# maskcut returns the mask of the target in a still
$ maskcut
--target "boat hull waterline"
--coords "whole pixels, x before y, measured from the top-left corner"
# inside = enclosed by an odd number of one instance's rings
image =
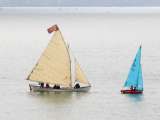
[[[35,91],[40,92],[86,92],[90,90],[91,86],[87,86],[78,88],[65,88],[55,89],[50,87],[48,88],[43,87],[43,88],[39,86],[30,84],[29,85],[31,91],[33,91],[37,92]]]
[[[121,90],[121,93],[124,94],[142,94],[144,92],[141,90]]]

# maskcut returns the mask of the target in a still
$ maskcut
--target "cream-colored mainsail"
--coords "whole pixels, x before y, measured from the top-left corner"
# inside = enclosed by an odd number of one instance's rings
[[[76,69],[75,73],[76,75],[75,74],[76,78],[75,76],[77,82],[78,80],[79,82],[87,85],[91,85],[90,84],[85,75],[80,66],[80,65],[76,59],[75,61],[75,66],[76,64],[75,68],[76,66],[75,70]]]
[[[58,29],[54,34],[52,38],[44,52],[41,56],[38,62],[35,67],[32,71],[28,77],[28,80],[34,81],[47,83],[52,84],[57,84],[61,85],[65,87],[71,87],[72,83],[71,78],[71,64],[70,57],[67,45],[66,44],[60,31]],[[81,79],[84,77],[80,77]],[[80,76],[82,75],[77,75]]]

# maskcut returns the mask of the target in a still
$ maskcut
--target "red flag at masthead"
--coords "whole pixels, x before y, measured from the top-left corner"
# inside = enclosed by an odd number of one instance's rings
[[[57,25],[54,25],[52,26],[47,29],[48,33],[52,33],[54,31],[60,30],[59,29]]]

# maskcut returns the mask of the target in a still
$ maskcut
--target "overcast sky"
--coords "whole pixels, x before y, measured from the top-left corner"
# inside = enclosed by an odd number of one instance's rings
[[[106,6],[110,6],[108,7],[115,6],[160,6],[160,0],[0,0],[0,7],[4,7],[25,6],[104,6],[102,7]]]

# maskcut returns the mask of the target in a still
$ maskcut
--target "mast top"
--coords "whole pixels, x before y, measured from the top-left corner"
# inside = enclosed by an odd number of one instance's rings
[[[60,30],[59,29],[59,28],[57,24],[53,25],[47,29],[48,33],[52,33],[52,32]]]
[[[140,45],[140,48],[142,48],[142,45]]]

